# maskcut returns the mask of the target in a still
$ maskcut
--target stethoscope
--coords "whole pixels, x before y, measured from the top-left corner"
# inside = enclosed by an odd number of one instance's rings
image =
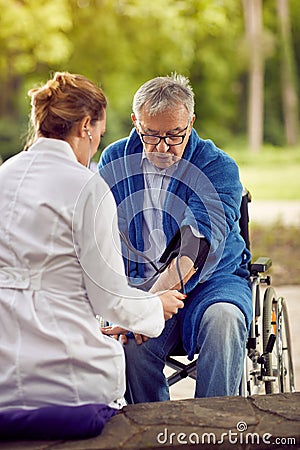
[[[133,287],[141,288],[152,281],[167,268],[170,263],[169,258],[161,267],[157,267],[156,265],[147,255],[133,247],[126,235],[120,230],[119,231],[120,237],[126,246],[127,250],[127,273],[130,274],[130,251],[135,255],[143,258],[146,262],[150,264],[155,271],[153,275],[145,281],[140,283],[136,283],[130,282],[130,278],[128,275],[128,284]],[[179,265],[179,260],[180,256],[180,252],[176,257],[176,267],[180,282],[181,290],[183,294],[185,291],[182,274]]]
[[[128,284],[133,287],[141,288],[153,280],[167,268],[171,261],[167,260],[159,269],[154,262],[146,255],[142,252],[134,248],[123,232],[119,230],[119,232],[121,239],[125,244],[127,249],[127,273],[130,274],[130,251],[137,256],[141,257],[151,265],[155,272],[152,276],[145,281],[140,283],[136,283],[130,282],[130,278],[128,275]],[[183,279],[179,264],[180,252],[176,258],[176,267],[180,282],[181,288],[182,293],[185,293]],[[89,130],[87,128],[86,130],[90,141],[90,145],[88,158],[87,167],[89,167],[91,159],[92,149],[92,136]]]
[[[89,168],[91,160],[92,152],[92,136],[89,130],[86,130],[87,132],[88,137],[90,142],[89,149],[88,159],[86,167]]]

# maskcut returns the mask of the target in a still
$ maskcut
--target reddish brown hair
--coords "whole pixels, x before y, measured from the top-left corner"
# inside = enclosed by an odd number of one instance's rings
[[[37,136],[61,139],[65,139],[69,134],[75,122],[81,121],[85,116],[89,115],[92,122],[103,119],[104,110],[107,108],[107,100],[101,88],[100,88],[83,76],[66,72],[57,72],[44,86],[32,89],[27,93],[31,98],[31,134],[27,142],[27,148]]]

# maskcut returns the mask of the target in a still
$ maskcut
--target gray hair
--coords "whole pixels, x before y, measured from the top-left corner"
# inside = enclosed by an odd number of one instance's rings
[[[174,73],[169,76],[161,77],[157,77],[146,82],[136,92],[133,99],[133,112],[138,120],[143,107],[149,115],[153,116],[159,113],[164,112],[179,104],[183,104],[189,113],[189,119],[191,119],[194,113],[194,94],[188,78],[182,75]]]

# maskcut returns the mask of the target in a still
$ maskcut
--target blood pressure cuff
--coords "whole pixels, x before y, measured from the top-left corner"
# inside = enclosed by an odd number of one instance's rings
[[[160,260],[161,263],[170,263],[172,259],[176,258],[178,255],[183,256],[187,256],[193,261],[195,270],[203,267],[207,257],[209,250],[209,244],[207,240],[203,237],[197,237],[193,232],[190,226],[185,226],[180,228],[172,238],[161,257]]]

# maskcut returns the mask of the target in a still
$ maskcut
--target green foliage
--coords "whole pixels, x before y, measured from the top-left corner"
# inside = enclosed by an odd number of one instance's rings
[[[233,132],[241,132],[240,123],[236,120],[239,113],[239,96],[242,87],[239,80],[239,75],[244,68],[241,62],[240,48],[243,34],[242,27],[243,20],[240,2],[232,1],[218,2],[194,1],[195,9],[193,17],[195,32],[196,52],[191,68],[191,79],[196,95],[196,112],[199,123],[199,131],[205,137],[212,137],[222,147],[231,137]]]
[[[67,68],[72,71],[81,71],[96,81],[100,82],[109,99],[110,116],[114,118],[114,122],[108,123],[108,133],[112,140],[127,134],[130,128],[130,117],[132,97],[139,85],[154,76],[167,74],[173,71],[187,72],[192,56],[192,40],[186,35],[185,18],[181,16],[185,3],[171,0],[148,3],[141,0],[119,2],[111,1],[85,2],[84,7],[78,9],[78,2],[72,1],[71,3],[74,26],[69,36],[73,43],[74,49]]]
[[[72,26],[72,22],[67,0],[29,0],[25,2],[17,0],[11,0],[7,2],[0,0],[0,83],[1,87],[0,96],[0,155],[3,160],[19,151],[23,145],[23,138],[27,124],[28,103],[25,99],[25,87],[30,87],[38,80],[48,77],[50,67],[61,64],[69,58],[72,47],[72,43],[66,34]]]
[[[237,136],[245,134],[247,115],[247,51],[244,38],[244,21],[241,0],[103,0],[11,0],[7,2],[0,0],[0,123],[5,123],[0,130],[0,155],[6,158],[8,149],[14,153],[18,147],[15,137],[24,126],[28,112],[27,90],[34,85],[46,80],[55,70],[65,70],[83,74],[102,86],[109,100],[107,132],[104,144],[126,135],[131,127],[130,114],[133,94],[142,83],[155,76],[169,74],[175,71],[189,76],[195,91],[197,120],[195,126],[201,136],[211,138],[221,147],[225,146]],[[277,145],[284,145],[284,138],[280,84],[277,19],[274,0],[264,0],[264,13],[265,33],[262,44],[266,56],[265,111],[265,141]],[[300,9],[298,0],[290,0],[292,27],[298,74],[300,70],[300,33],[299,29]]]
[[[0,163],[8,158],[13,155],[19,152],[24,146],[25,127],[24,123],[17,123],[13,121],[10,118],[6,117],[0,119],[0,130],[1,142]]]
[[[0,62],[1,74],[5,75],[18,74],[22,75],[34,71],[39,63],[55,64],[59,64],[65,61],[70,54],[71,47],[71,43],[65,34],[72,26],[71,18],[68,9],[68,2],[65,0],[49,0],[45,1],[37,0],[31,0],[24,2],[16,0],[11,0],[8,2],[0,0],[0,8],[1,12],[0,21]]]

